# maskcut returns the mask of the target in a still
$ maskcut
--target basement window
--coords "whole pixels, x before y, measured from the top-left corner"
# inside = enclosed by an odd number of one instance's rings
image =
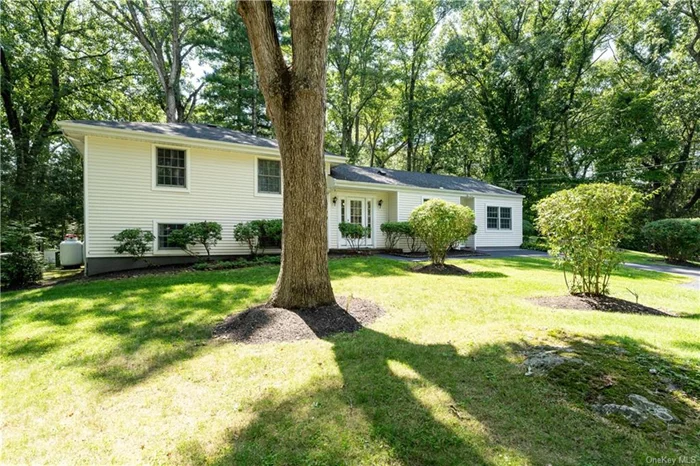
[[[184,228],[186,224],[182,223],[176,224],[158,224],[158,250],[176,250],[181,248],[171,243],[170,239],[169,239],[172,232]]]

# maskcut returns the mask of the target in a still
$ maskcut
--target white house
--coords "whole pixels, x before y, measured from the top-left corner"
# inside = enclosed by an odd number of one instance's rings
[[[249,254],[247,246],[234,240],[233,229],[236,224],[256,219],[282,218],[282,188],[279,150],[276,141],[210,125],[93,121],[59,121],[65,137],[84,155],[84,238],[87,274],[94,274],[135,267],[134,260],[114,253],[115,242],[111,237],[125,228],[139,228],[152,231],[156,237],[150,261],[163,264],[192,260],[179,249],[168,246],[168,232],[189,222],[208,220],[223,225],[223,238],[212,252],[219,257]],[[466,244],[470,247],[518,247],[522,241],[522,195],[474,179],[349,165],[339,156],[326,153],[329,249],[340,249],[348,247],[337,229],[342,220],[364,224],[371,232],[364,246],[370,248],[383,248],[386,243],[379,226],[386,221],[405,221],[414,208],[429,198],[437,198],[471,207],[475,212],[478,231]]]

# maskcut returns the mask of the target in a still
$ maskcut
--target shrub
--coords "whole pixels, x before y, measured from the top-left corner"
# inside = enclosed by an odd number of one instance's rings
[[[262,254],[267,247],[281,247],[283,223],[281,219],[262,219],[237,224],[234,228],[234,237],[236,241],[243,242],[247,244],[252,255]]]
[[[281,248],[283,223],[281,219],[263,219],[261,220],[255,220],[251,222],[258,226],[259,234],[258,241],[263,252],[267,248]]]
[[[641,205],[641,198],[632,188],[611,184],[591,184],[579,186],[573,189],[559,191],[540,201],[534,207],[538,215],[536,223],[539,231],[543,234],[549,245],[549,253],[557,257],[558,264],[563,266],[565,281],[571,293],[582,293],[599,295],[607,293],[610,274],[622,259],[617,247],[627,228],[632,215]],[[573,277],[570,283],[567,278],[567,268],[571,269]]]
[[[409,223],[415,233],[425,244],[434,265],[443,266],[448,251],[456,242],[466,240],[474,230],[474,213],[470,208],[438,199],[431,199],[414,209],[409,216]]]
[[[535,237],[539,236],[539,234],[533,224],[529,220],[523,219],[522,224],[522,233],[524,237]]]
[[[342,237],[346,239],[353,250],[358,251],[361,245],[361,240],[366,237],[369,233],[369,228],[363,226],[359,224],[346,222],[341,222],[338,227]]]
[[[20,288],[34,284],[41,280],[43,275],[43,261],[37,250],[37,239],[33,232],[25,226],[12,222],[5,227],[2,236],[2,256],[0,268],[0,280],[3,286],[11,288]]]
[[[520,247],[521,249],[541,251],[545,252],[548,251],[549,247],[545,238],[534,236],[530,236],[528,237],[524,237],[523,243]]]
[[[218,240],[222,240],[222,226],[216,222],[203,221],[190,223],[186,225],[181,229],[172,231],[170,235],[170,241],[187,252],[194,255],[194,254],[186,248],[190,245],[194,245],[199,244],[203,246],[207,254],[207,260],[209,260],[211,255],[211,248],[217,244]]]
[[[417,238],[414,231],[409,222],[386,222],[380,226],[380,229],[385,235],[386,248],[391,249],[395,249],[401,238],[405,238],[408,246],[411,252],[415,252],[419,249],[420,243]]]
[[[138,228],[134,228],[132,229],[126,229],[113,236],[111,238],[119,243],[113,250],[118,254],[128,254],[135,260],[143,259],[146,254],[152,249],[152,244],[155,239],[153,232],[143,230]]]
[[[700,218],[693,219],[668,219],[651,222],[645,225],[642,230],[642,235],[648,246],[650,251],[659,253],[664,256],[667,260],[678,261],[686,261],[700,257]]]

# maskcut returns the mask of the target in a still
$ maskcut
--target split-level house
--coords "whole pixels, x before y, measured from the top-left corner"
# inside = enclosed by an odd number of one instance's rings
[[[189,222],[214,221],[223,226],[222,238],[212,251],[213,256],[224,257],[249,254],[248,246],[234,240],[233,231],[235,224],[256,219],[282,219],[282,173],[277,141],[210,125],[75,120],[58,123],[64,135],[82,153],[84,164],[84,243],[86,274],[95,274],[131,268],[138,265],[131,259],[115,253],[113,235],[127,228],[139,228],[152,231],[156,238],[149,259],[150,263],[167,264],[189,261],[193,258],[167,241],[169,233]],[[349,247],[337,228],[342,221],[362,224],[370,229],[362,247],[379,249],[385,247],[385,239],[380,229],[380,224],[391,221],[406,221],[414,208],[429,199],[436,198],[467,206],[474,210],[478,231],[464,245],[471,248],[496,247],[518,247],[522,241],[522,195],[472,178],[460,177],[348,165],[343,157],[327,153],[325,159],[327,185],[329,250]]]

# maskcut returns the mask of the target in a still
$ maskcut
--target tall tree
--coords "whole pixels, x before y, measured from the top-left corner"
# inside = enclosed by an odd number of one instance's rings
[[[396,2],[393,6],[389,22],[388,30],[395,49],[396,57],[400,64],[400,73],[402,84],[402,99],[404,107],[403,122],[404,137],[406,142],[406,170],[413,170],[413,162],[417,148],[417,124],[416,111],[417,87],[419,80],[424,74],[428,65],[431,39],[436,28],[457,3],[443,0],[419,0],[411,2]]]
[[[384,78],[383,68],[387,65],[386,53],[383,52],[379,35],[386,19],[387,0],[341,0],[338,5],[336,17],[330,37],[328,57],[330,68],[329,101],[332,111],[331,117],[338,115],[340,139],[340,154],[347,157],[352,164],[356,162],[360,144],[360,115],[364,108],[377,94]]]
[[[268,114],[274,126],[280,149],[283,178],[283,244],[280,274],[269,302],[273,305],[288,308],[307,308],[335,302],[328,269],[327,244],[327,199],[324,166],[324,142],[327,44],[335,9],[335,1],[290,1],[290,18],[292,45],[291,63],[287,63],[281,48],[271,1],[238,1],[238,10],[246,25],[256,67]]]
[[[501,1],[487,0],[465,10],[465,30],[448,43],[443,57],[449,74],[454,79],[462,81],[479,100],[484,118],[496,144],[487,174],[492,181],[509,184],[520,192],[527,192],[531,174],[552,172],[555,150],[569,130],[570,116],[582,102],[579,96],[583,80],[596,61],[604,42],[608,39],[612,22],[620,10],[618,1],[602,3],[595,0],[555,0]]]
[[[137,39],[145,52],[157,76],[162,92],[161,104],[168,122],[185,122],[190,118],[197,102],[198,95],[205,83],[193,88],[184,82],[183,67],[188,58],[198,46],[197,29],[212,16],[207,11],[205,3],[197,0],[156,0],[154,6],[147,0],[92,0],[94,7],[112,19],[117,25]]]
[[[254,66],[252,54],[245,27],[241,18],[236,9],[235,0],[227,4],[222,13],[212,18],[212,26],[202,36],[202,41],[205,45],[202,56],[214,70],[205,77],[207,84],[203,90],[203,101],[196,119],[255,134],[270,135],[271,125],[264,112],[264,100],[257,85],[257,77]]]
[[[72,0],[6,1],[2,8],[0,61],[2,69],[1,88],[3,109],[2,126],[8,132],[2,131],[3,167],[3,217],[16,221],[35,222],[49,204],[41,195],[52,192],[53,186],[44,184],[50,175],[59,171],[62,161],[72,165],[74,156],[60,157],[50,152],[58,152],[60,130],[54,125],[58,117],[83,118],[89,115],[113,114],[114,107],[127,108],[124,96],[127,78],[136,73],[125,65],[124,44],[119,38],[100,26],[98,19],[89,6]]]

